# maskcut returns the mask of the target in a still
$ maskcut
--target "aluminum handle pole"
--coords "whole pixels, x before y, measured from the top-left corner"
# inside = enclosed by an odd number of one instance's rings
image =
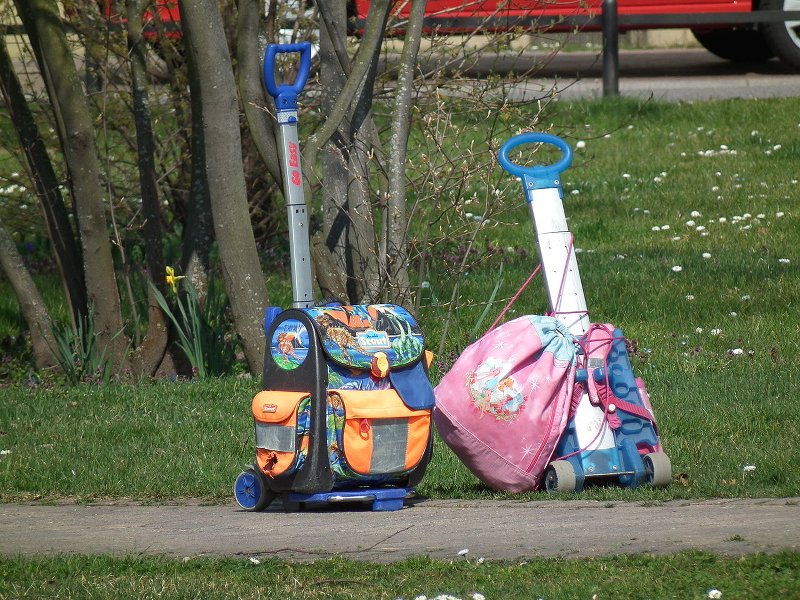
[[[590,322],[574,249],[572,235],[568,228],[563,205],[563,193],[561,185],[561,173],[567,169],[571,163],[573,154],[568,144],[556,136],[540,133],[527,133],[513,137],[502,146],[498,158],[501,165],[511,174],[521,179],[534,227],[551,309],[574,336],[580,338],[589,331]],[[602,408],[591,403],[588,393],[585,388],[575,410],[574,420],[578,446],[587,451],[611,449],[615,447],[615,438],[604,417]],[[553,145],[562,150],[562,158],[554,164],[545,166],[525,166],[514,163],[509,157],[509,153],[514,147],[533,143],[543,143]]]
[[[572,234],[568,229],[561,196],[557,188],[527,190],[529,208],[536,234],[538,248],[542,263],[542,269],[546,285],[550,307],[556,317],[576,336],[580,336],[588,332],[589,322],[588,311],[583,290],[573,244]]]
[[[283,174],[288,224],[291,276],[294,308],[303,308],[313,305],[313,285],[311,265],[310,240],[307,210],[304,195],[302,173],[300,165],[300,154],[295,111],[294,122],[280,122],[280,129],[283,157]],[[287,111],[279,111],[279,118],[292,118]]]
[[[305,202],[301,167],[297,125],[298,114],[297,105],[297,96],[303,89],[310,71],[311,57],[311,45],[307,42],[296,44],[274,44],[267,47],[264,60],[263,76],[266,89],[275,100],[276,116],[280,128],[282,169],[289,230],[290,261],[294,308],[303,308],[313,305],[313,284],[311,264],[309,221]],[[281,53],[300,53],[300,58],[295,81],[291,84],[278,84],[275,80],[276,56]]]

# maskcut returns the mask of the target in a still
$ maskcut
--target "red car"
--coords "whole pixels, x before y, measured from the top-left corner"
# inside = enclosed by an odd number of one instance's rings
[[[619,30],[677,28],[690,28],[701,45],[719,57],[735,61],[761,61],[775,56],[800,72],[800,0],[617,0]],[[481,30],[506,30],[514,28],[548,27],[551,31],[573,29],[577,24],[587,30],[599,30],[603,0],[428,0],[426,8],[426,28],[453,33]],[[159,26],[164,28],[164,36],[175,37],[180,35],[177,0],[155,0],[156,11],[145,12],[145,36],[156,37]],[[355,31],[361,28],[369,10],[370,0],[349,0],[350,14],[355,16]],[[311,0],[282,0],[291,6],[312,8]],[[400,17],[407,16],[411,2],[398,2]],[[101,0],[106,15],[112,17],[110,0]],[[784,20],[784,12],[791,13],[789,20]]]
[[[672,28],[690,28],[701,45],[716,55],[734,61],[764,60],[776,56],[795,69],[800,69],[800,0],[616,0],[620,30]],[[585,23],[585,29],[600,29],[599,17],[602,12],[602,0],[429,0],[426,9],[426,27],[452,33],[477,30],[500,30],[523,27],[549,26],[551,31],[567,29]],[[367,16],[370,0],[355,0],[356,22],[362,22]],[[793,20],[786,20],[778,11],[796,12]],[[402,3],[401,16],[407,16],[410,7],[409,3]]]

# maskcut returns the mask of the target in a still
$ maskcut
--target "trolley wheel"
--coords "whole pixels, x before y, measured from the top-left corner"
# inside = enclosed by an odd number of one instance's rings
[[[234,496],[239,506],[246,511],[256,512],[265,509],[277,495],[269,489],[265,477],[255,468],[251,467],[243,471],[236,479],[234,486]]]
[[[557,460],[550,463],[545,472],[544,479],[545,488],[548,493],[565,492],[574,492],[576,489],[576,473],[572,464],[566,460]]]
[[[671,462],[668,456],[662,452],[654,452],[643,456],[643,462],[645,473],[644,480],[646,484],[656,487],[666,487],[672,482],[672,473]]]

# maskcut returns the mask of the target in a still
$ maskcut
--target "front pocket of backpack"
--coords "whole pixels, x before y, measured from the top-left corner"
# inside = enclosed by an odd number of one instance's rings
[[[407,407],[394,389],[368,391],[346,390],[329,390],[330,403],[343,405],[345,419],[342,437],[342,450],[348,466],[358,475],[371,476],[400,474],[413,470],[421,461],[429,443],[431,423],[431,409],[413,410]]]
[[[255,423],[256,457],[259,468],[269,477],[292,474],[301,468],[307,455],[309,443],[309,428],[311,396],[306,392],[261,391],[253,398],[251,407]]]

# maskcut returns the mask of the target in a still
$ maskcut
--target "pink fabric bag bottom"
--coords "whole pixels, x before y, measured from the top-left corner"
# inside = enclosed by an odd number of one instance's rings
[[[551,317],[525,315],[493,330],[467,348],[435,389],[436,403],[434,419],[439,434],[462,462],[485,484],[498,491],[520,492],[536,490],[540,485],[542,475],[567,424],[574,385],[576,362],[575,338],[560,321]]]

